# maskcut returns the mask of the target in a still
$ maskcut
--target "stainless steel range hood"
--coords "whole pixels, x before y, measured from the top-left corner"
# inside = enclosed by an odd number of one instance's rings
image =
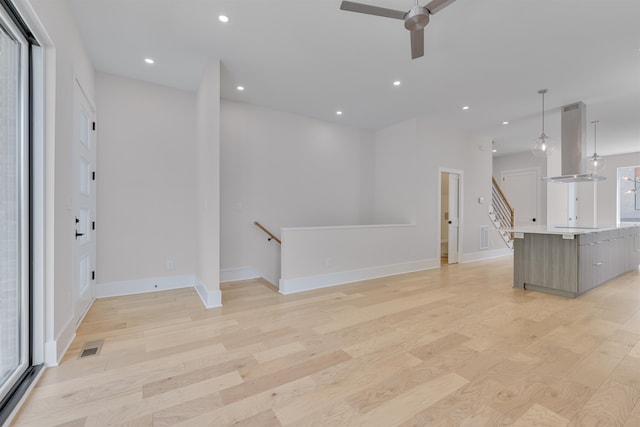
[[[606,177],[590,173],[586,173],[585,169],[586,162],[586,158],[583,154],[586,150],[586,105],[582,102],[573,104],[562,107],[561,116],[561,157],[562,167],[560,176],[548,177],[543,178],[544,181],[558,183],[589,182],[601,181],[606,179]]]

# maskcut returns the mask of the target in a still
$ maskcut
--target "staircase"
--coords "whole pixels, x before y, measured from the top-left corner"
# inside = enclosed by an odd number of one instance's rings
[[[489,217],[508,247],[513,251],[513,232],[507,230],[514,228],[515,222],[514,210],[507,201],[506,197],[500,188],[495,178],[492,178],[492,201],[489,212]]]

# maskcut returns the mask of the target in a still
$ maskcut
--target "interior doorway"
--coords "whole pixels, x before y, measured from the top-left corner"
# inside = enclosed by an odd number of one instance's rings
[[[618,191],[618,212],[617,217],[618,223],[640,223],[640,166],[625,167],[618,168],[618,177],[617,181]]]
[[[441,263],[445,265],[458,263],[461,257],[461,241],[462,195],[462,171],[443,169],[441,167],[440,174],[440,246],[439,250]]]

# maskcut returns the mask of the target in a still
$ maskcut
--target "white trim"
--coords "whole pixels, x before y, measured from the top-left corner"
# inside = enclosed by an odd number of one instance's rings
[[[76,334],[76,328],[72,318],[70,318],[56,339],[52,341],[45,342],[45,364],[48,366],[57,366],[75,338]]]
[[[95,285],[96,298],[101,298],[139,294],[149,292],[177,289],[192,287],[196,285],[196,280],[194,275],[182,275],[178,276],[170,276],[126,281],[99,283]]]
[[[201,283],[197,278],[194,286],[204,305],[206,309],[220,307],[222,306],[222,295],[220,290],[211,291],[207,289],[203,283]]]
[[[220,271],[220,283],[230,282],[253,279],[259,278],[262,276],[250,267],[242,267],[238,268],[225,269]]]
[[[370,279],[431,269],[439,267],[439,260],[435,259],[423,260],[380,266],[376,266],[363,269],[339,272],[314,276],[310,276],[290,279],[280,279],[279,286],[279,292],[284,295],[317,289]]]
[[[279,230],[283,231],[285,230],[288,231],[313,230],[354,229],[379,228],[385,228],[410,227],[414,227],[417,225],[414,223],[405,223],[403,224],[377,224],[357,225],[335,226],[325,226],[303,227],[283,227]]]
[[[509,256],[513,255],[513,251],[508,248],[501,248],[499,249],[489,250],[467,253],[463,254],[462,263],[466,263],[471,262],[483,260],[495,258],[509,255]]]

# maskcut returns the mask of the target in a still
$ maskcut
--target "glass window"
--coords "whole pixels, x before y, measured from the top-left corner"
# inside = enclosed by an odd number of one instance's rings
[[[29,315],[28,311],[29,287],[29,253],[28,240],[29,219],[28,202],[29,198],[28,179],[28,95],[28,42],[24,39],[10,20],[4,10],[0,9],[0,401],[4,400],[30,364],[29,355]]]

